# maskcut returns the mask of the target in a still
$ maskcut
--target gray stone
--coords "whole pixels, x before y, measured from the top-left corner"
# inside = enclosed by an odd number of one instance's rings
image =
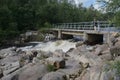
[[[19,62],[13,62],[15,63],[11,63],[8,68],[3,71],[3,74],[6,75],[13,73],[15,71],[20,68]]]
[[[110,47],[110,52],[113,59],[114,59],[118,56],[120,55],[120,45],[116,46],[114,46]]]
[[[46,63],[47,61],[46,65],[47,64],[53,65],[56,69],[63,68],[64,68],[66,64],[65,65],[65,60],[62,58],[54,57],[50,57],[46,59]]]
[[[60,72],[49,72],[51,73],[47,73],[42,79],[43,80],[66,80],[65,74]]]
[[[81,42],[77,42],[75,46],[78,47],[83,45],[85,43]]]
[[[19,74],[19,80],[37,80],[47,73],[48,73],[47,68],[46,69],[45,65],[41,64],[30,64],[32,65],[26,68],[28,69],[26,69]]]
[[[3,76],[3,72],[1,68],[0,71],[0,80]]]
[[[112,60],[112,57],[110,53],[109,54],[105,54],[100,56],[100,58],[104,61],[108,61]]]
[[[95,50],[95,54],[98,55],[102,55],[103,52],[107,50],[108,50],[108,45],[106,44],[102,44],[104,45],[97,45],[97,48]]]
[[[51,57],[52,55],[52,53],[50,52],[38,51],[37,58],[41,59]]]
[[[56,70],[59,72],[65,73],[66,75],[67,80],[73,80],[77,77],[80,76],[81,73],[83,69],[82,65],[79,63],[80,62],[71,58],[69,58],[66,62],[66,67],[63,69]]]

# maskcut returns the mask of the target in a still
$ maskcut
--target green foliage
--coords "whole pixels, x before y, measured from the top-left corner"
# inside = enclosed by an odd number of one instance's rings
[[[116,13],[116,14],[113,19],[113,21],[118,25],[116,26],[120,26],[120,11],[119,11],[117,12]]]
[[[105,68],[105,71],[114,70],[116,71],[116,75],[120,75],[120,61],[115,61],[111,63],[108,63],[108,67]]]
[[[54,65],[48,64],[47,65],[47,69],[49,72],[54,71],[55,71],[55,69]]]
[[[74,0],[0,0],[0,37],[4,38],[5,41],[8,35],[13,36],[15,36],[19,34],[17,33],[22,33],[26,31],[27,30],[35,30],[48,27],[47,28],[51,27],[52,24],[57,23],[77,22],[88,21],[93,21],[94,17],[95,18],[99,20],[105,20],[103,16],[102,18],[101,16],[105,15],[100,12],[96,10],[95,10],[93,6],[90,6],[90,8],[85,8],[80,2],[79,6],[76,6]],[[4,36],[6,36],[6,37],[2,37]]]
[[[109,17],[108,19],[114,22],[118,25],[116,26],[120,26],[120,0],[97,0],[102,6],[102,7],[106,12]],[[112,15],[110,14],[108,13],[112,13]],[[111,20],[111,19],[112,19],[113,20]]]
[[[50,23],[46,22],[44,24],[45,29],[46,28],[51,28],[52,26]]]

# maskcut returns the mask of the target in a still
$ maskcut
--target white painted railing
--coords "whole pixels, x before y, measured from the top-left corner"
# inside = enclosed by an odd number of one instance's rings
[[[53,28],[58,29],[67,29],[80,30],[92,30],[105,31],[118,31],[116,32],[120,31],[120,28],[116,28],[114,24],[112,23],[111,25],[109,22],[105,21],[99,21],[95,22],[91,21],[93,22],[85,22],[71,23],[61,23],[55,24],[54,23]]]

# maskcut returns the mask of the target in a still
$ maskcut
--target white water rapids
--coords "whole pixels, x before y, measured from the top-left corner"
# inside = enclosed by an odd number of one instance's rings
[[[65,52],[66,52],[71,48],[75,48],[76,43],[74,42],[70,42],[66,40],[60,40],[52,42],[50,41],[45,43],[41,42],[35,42],[38,43],[37,45],[33,47],[32,45],[30,46],[23,47],[19,48],[23,50],[21,51],[35,50],[41,50],[46,52],[51,51],[49,52],[54,52],[55,50],[62,49],[64,53]],[[34,41],[33,43],[35,43]]]

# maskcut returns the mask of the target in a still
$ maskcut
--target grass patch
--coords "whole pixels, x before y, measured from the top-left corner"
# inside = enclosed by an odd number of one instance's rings
[[[115,70],[115,74],[120,76],[120,61],[115,61],[111,63],[107,63],[108,65],[109,66],[105,68],[105,71],[109,72],[107,71],[111,70]]]
[[[47,65],[47,69],[49,72],[54,71],[55,71],[55,69],[54,65],[48,64]]]

